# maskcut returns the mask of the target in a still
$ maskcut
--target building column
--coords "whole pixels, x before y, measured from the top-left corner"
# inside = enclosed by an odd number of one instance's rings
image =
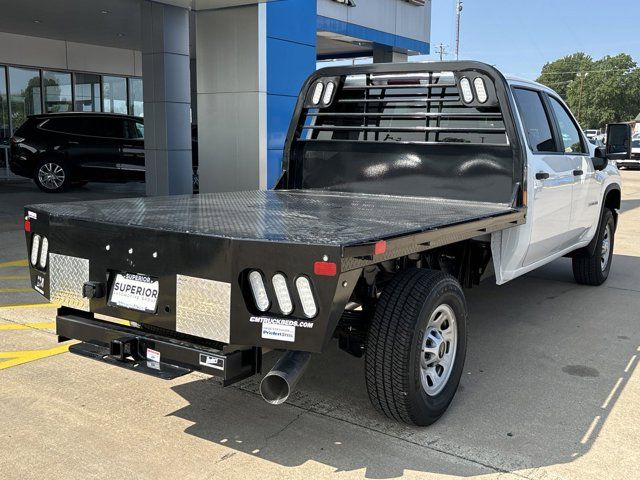
[[[198,137],[200,192],[213,192],[271,188],[279,178],[284,141],[300,88],[304,80],[315,68],[315,42],[316,2],[309,0],[282,0],[255,5],[196,12],[196,52]]]
[[[408,62],[408,55],[406,51],[402,51],[386,45],[374,44],[373,51],[373,63],[391,63]]]
[[[142,5],[142,57],[145,135],[146,195],[164,195],[192,193],[192,170],[190,104],[189,18],[189,9],[143,0]]]

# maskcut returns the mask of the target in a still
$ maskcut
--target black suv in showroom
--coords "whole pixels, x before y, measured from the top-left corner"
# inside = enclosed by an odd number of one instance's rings
[[[70,112],[35,115],[29,116],[10,139],[11,148],[10,169],[15,174],[33,179],[41,190],[51,193],[64,191],[74,184],[83,184],[89,182],[143,182],[145,178],[144,135],[144,123],[142,118],[118,114]],[[196,130],[192,127],[193,175],[194,191],[198,190]]]

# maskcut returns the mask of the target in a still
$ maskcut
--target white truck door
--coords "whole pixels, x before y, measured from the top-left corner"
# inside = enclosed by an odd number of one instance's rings
[[[569,231],[570,239],[573,244],[583,243],[590,240],[593,233],[593,228],[597,221],[600,210],[599,197],[601,189],[596,177],[596,173],[591,160],[590,150],[575,120],[567,108],[559,98],[549,95],[549,103],[554,114],[563,149],[568,162],[572,165],[574,178],[571,216],[569,224]]]
[[[560,150],[559,140],[554,135],[553,118],[544,101],[542,93],[532,88],[514,87],[513,92],[529,146],[528,183],[529,181],[527,222],[530,226],[530,241],[521,267],[533,264],[558,252],[571,245],[569,230],[571,215],[574,174],[574,162]]]

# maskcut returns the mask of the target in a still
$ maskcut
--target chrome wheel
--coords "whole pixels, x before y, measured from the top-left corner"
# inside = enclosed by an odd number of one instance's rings
[[[55,190],[60,188],[64,184],[66,176],[63,168],[59,165],[55,163],[45,163],[38,169],[38,179],[41,185],[50,190]]]
[[[430,318],[424,333],[420,353],[420,374],[422,387],[428,395],[434,396],[441,392],[447,383],[453,369],[457,346],[457,326],[455,314],[449,305],[443,304],[435,309]]]
[[[600,260],[601,264],[601,269],[604,273],[608,265],[610,256],[611,244],[611,232],[610,227],[607,223],[604,233],[602,241],[601,250],[601,256]]]

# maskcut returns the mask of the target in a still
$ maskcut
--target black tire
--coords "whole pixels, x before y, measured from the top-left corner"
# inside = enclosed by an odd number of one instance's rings
[[[432,424],[444,413],[455,395],[463,369],[466,352],[466,328],[467,312],[465,298],[460,285],[454,277],[439,271],[420,269],[410,269],[396,275],[384,290],[379,300],[367,338],[365,357],[366,385],[369,397],[374,407],[387,417],[413,425],[424,426]],[[422,359],[427,358],[422,352],[426,332],[431,315],[446,304],[454,314],[457,345],[452,354],[453,364],[440,392],[434,395],[428,394],[423,385]]]
[[[70,170],[62,160],[58,159],[42,159],[37,164],[34,171],[34,181],[39,189],[47,193],[59,193],[68,190],[72,183],[71,174]],[[43,177],[47,172],[56,173],[58,179],[62,177],[62,181],[58,184],[58,181],[46,181]]]
[[[599,286],[605,282],[608,277],[610,271],[613,258],[613,254],[615,231],[615,222],[613,213],[610,209],[605,208],[602,216],[597,234],[597,244],[593,255],[587,255],[585,254],[573,257],[572,262],[574,278],[577,283],[585,285]],[[605,236],[608,235],[608,249],[605,245]]]

